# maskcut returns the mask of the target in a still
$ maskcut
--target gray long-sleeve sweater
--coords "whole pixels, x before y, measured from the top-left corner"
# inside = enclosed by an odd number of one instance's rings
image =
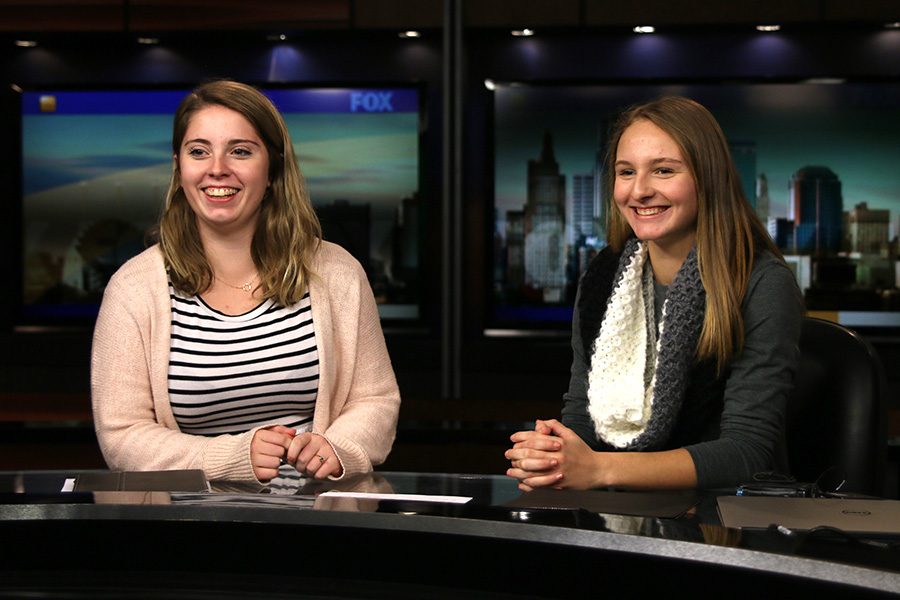
[[[802,301],[793,274],[782,261],[767,253],[756,258],[742,307],[745,333],[744,347],[718,378],[711,364],[698,364],[693,370],[679,418],[666,449],[685,447],[691,455],[696,468],[699,488],[731,487],[752,479],[755,473],[766,471],[788,472],[785,439],[786,402],[793,388],[793,382],[799,360],[798,341],[803,310]],[[580,303],[576,301],[572,338],[573,358],[569,388],[563,399],[562,421],[595,450],[615,451],[596,436],[587,408],[587,394],[589,363],[582,337]],[[661,307],[666,290],[658,286],[656,304]]]

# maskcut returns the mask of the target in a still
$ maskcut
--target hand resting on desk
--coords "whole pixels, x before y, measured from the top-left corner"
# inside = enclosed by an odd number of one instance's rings
[[[505,457],[511,461],[512,467],[507,470],[507,475],[520,480],[519,488],[524,491],[529,491],[534,488],[552,486],[558,489],[572,488],[583,489],[594,487],[598,472],[603,467],[597,459],[598,455],[591,450],[578,435],[555,419],[545,421],[537,420],[534,431],[523,431],[513,434],[510,439],[515,445],[505,453]]]
[[[293,465],[298,472],[306,474],[317,479],[324,479],[330,476],[339,477],[343,471],[341,463],[327,439],[320,435],[307,432],[304,432],[293,438],[287,451],[286,462]]]
[[[295,434],[295,430],[281,425],[276,425],[256,430],[250,445],[250,456],[254,474],[259,481],[266,482],[277,476],[279,467],[286,452],[290,446]]]
[[[278,475],[278,470],[283,461],[292,465],[300,473],[320,480],[331,476],[339,477],[343,471],[340,461],[337,457],[331,444],[321,435],[306,432],[296,435],[296,430],[279,425],[259,429],[254,435],[250,447],[251,461],[256,477],[263,482],[269,481]]]
[[[697,486],[696,468],[689,452],[683,448],[654,452],[606,452],[594,451],[571,429],[554,419],[536,421],[535,430],[517,432],[510,437],[514,445],[504,456],[512,463],[506,474],[519,480],[519,489],[526,491],[540,487],[552,487],[558,489],[585,489],[611,487],[633,489],[691,489]]]

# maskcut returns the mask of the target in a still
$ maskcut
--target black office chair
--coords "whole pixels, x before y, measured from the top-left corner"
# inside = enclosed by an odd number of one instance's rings
[[[791,471],[798,481],[813,482],[833,466],[832,476],[838,473],[846,480],[840,491],[880,496],[884,494],[883,478],[887,448],[885,401],[886,380],[881,362],[870,344],[858,334],[836,323],[806,316],[803,321],[799,345],[801,357],[793,394],[787,406],[787,445]]]

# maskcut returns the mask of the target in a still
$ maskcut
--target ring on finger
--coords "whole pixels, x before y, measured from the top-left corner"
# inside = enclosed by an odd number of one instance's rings
[[[317,455],[318,458],[320,462],[320,464],[323,464],[326,460],[326,458],[325,457],[321,455]]]

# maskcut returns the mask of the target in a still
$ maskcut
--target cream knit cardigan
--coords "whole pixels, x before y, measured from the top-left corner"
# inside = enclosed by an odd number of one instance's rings
[[[256,428],[242,434],[205,437],[181,433],[173,415],[167,390],[171,319],[168,283],[161,252],[155,245],[123,265],[109,281],[94,332],[91,369],[92,405],[98,441],[108,466],[114,470],[202,469],[209,480],[255,480],[248,449]],[[315,257],[309,287],[319,362],[319,384],[312,431],[326,436],[341,461],[345,475],[367,472],[385,460],[394,440],[400,401],[399,392],[384,340],[371,288],[359,263],[340,247],[323,241]]]

